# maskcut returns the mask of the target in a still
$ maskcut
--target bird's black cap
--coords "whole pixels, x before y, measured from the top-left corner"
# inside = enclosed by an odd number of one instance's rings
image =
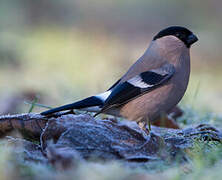
[[[154,36],[153,40],[159,39],[159,38],[171,35],[176,37],[182,41],[183,41],[185,45],[189,48],[191,45],[197,41],[198,41],[198,39],[191,31],[184,27],[178,26],[172,26],[170,27],[169,27],[160,31],[156,36]]]

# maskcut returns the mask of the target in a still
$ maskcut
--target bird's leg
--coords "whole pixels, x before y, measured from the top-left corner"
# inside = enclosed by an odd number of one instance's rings
[[[150,132],[148,128],[147,130],[146,124],[147,126],[147,123],[143,121],[139,121],[138,124],[138,125],[143,131],[143,133],[144,131],[147,136]]]
[[[151,131],[151,123],[148,116],[147,115],[146,121],[147,119],[148,129],[150,133]]]
[[[146,141],[141,145],[136,147],[136,149],[140,149],[147,145],[148,142],[149,144],[150,138],[150,132],[148,128],[147,130],[147,122],[145,121],[138,121],[137,123],[141,130],[142,130],[142,134],[144,138]]]

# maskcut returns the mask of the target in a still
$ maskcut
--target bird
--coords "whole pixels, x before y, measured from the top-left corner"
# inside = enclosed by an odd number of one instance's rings
[[[186,28],[181,26],[171,26],[162,30],[155,35],[144,53],[129,69],[124,75],[105,92],[92,96],[76,102],[51,109],[40,113],[41,115],[48,116],[60,111],[77,109],[92,112],[96,112],[95,116],[101,113],[112,115],[125,118],[131,121],[135,121],[143,131],[148,132],[147,126],[149,122],[153,122],[164,114],[168,113],[172,109],[178,104],[184,95],[188,85],[190,74],[190,51],[191,45],[198,41],[197,37],[193,32]]]

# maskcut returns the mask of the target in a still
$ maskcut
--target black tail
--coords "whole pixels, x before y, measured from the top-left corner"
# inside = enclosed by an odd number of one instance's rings
[[[95,106],[101,106],[105,103],[103,101],[95,96],[90,96],[92,97],[89,97],[80,101],[73,103],[62,106],[48,110],[40,113],[42,115],[48,115],[61,111],[75,109],[79,109]]]

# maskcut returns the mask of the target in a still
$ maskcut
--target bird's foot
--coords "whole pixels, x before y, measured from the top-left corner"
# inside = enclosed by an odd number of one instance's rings
[[[138,125],[142,131],[142,133],[145,139],[148,138],[146,137],[150,135],[150,130],[151,132],[150,124],[147,128],[147,123],[143,121],[139,121],[141,122],[138,122]]]

